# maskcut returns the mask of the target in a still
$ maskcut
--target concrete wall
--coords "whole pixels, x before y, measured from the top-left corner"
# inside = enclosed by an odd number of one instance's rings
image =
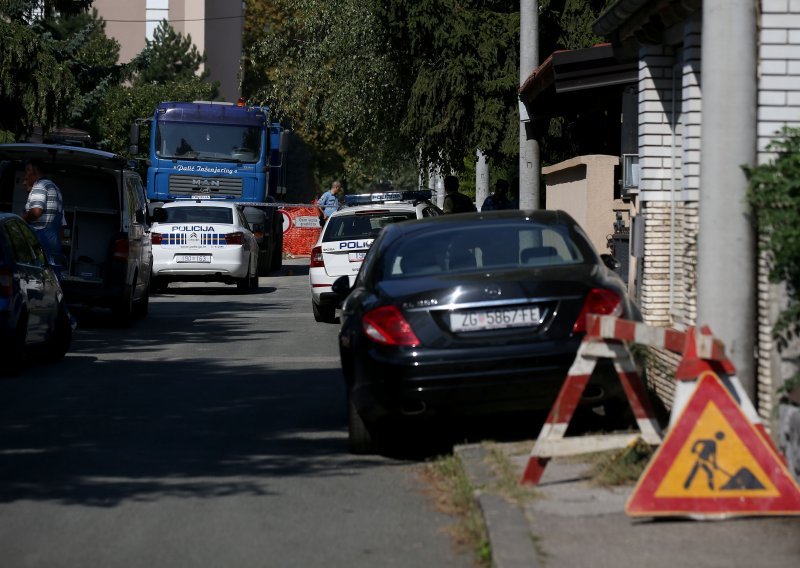
[[[626,210],[628,206],[619,201],[614,201],[614,188],[615,182],[614,169],[619,163],[618,156],[588,155],[576,157],[542,169],[546,182],[546,209],[554,210],[560,209],[569,213],[583,228],[600,254],[611,252],[608,246],[608,236],[614,231],[615,210]]]
[[[126,63],[133,59],[145,46],[146,29],[145,20],[146,0],[129,0],[122,2],[118,0],[94,0],[93,6],[106,21],[106,36],[115,38],[120,44],[120,63]]]

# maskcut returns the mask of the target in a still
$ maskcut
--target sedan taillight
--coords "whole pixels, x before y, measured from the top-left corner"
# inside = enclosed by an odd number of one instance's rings
[[[232,233],[225,234],[225,241],[227,245],[242,245],[244,242],[244,236],[242,232],[236,232]]]
[[[573,327],[573,333],[580,333],[586,332],[586,319],[588,314],[620,316],[622,313],[622,304],[621,299],[618,294],[610,290],[598,288],[593,288],[589,292],[579,315]]]
[[[310,263],[310,268],[323,268],[325,267],[323,255],[321,246],[314,246],[311,252]]]
[[[412,347],[420,345],[420,341],[414,333],[409,324],[399,309],[395,306],[383,306],[366,313],[363,317],[362,322],[363,331],[371,340],[385,345],[406,346]]]

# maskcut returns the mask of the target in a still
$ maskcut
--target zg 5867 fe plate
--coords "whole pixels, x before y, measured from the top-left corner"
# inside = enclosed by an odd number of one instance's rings
[[[450,329],[455,332],[463,332],[496,329],[503,329],[515,327],[532,327],[540,324],[540,312],[538,306],[526,306],[515,308],[502,308],[482,310],[458,311],[450,314]]]

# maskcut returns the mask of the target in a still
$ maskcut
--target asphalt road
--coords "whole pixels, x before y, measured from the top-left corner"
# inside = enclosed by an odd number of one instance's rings
[[[76,333],[72,352],[58,365],[32,363],[22,377],[0,379],[0,564],[4,567],[159,567],[470,566],[470,557],[456,551],[444,528],[454,521],[435,509],[418,476],[419,463],[411,459],[350,456],[346,451],[345,401],[336,345],[336,326],[314,323],[307,284],[307,260],[290,261],[280,276],[261,278],[259,291],[240,295],[233,286],[187,284],[151,299],[150,315],[127,329],[114,328],[105,318],[87,318]]]

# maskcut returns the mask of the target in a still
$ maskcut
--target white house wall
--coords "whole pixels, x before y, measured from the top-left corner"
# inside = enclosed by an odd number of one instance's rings
[[[639,88],[639,144],[640,170],[639,215],[644,221],[644,242],[639,299],[645,321],[651,325],[684,328],[696,322],[696,277],[700,149],[702,97],[700,80],[701,22],[699,17],[687,21],[670,35],[681,38],[675,46],[649,46],[640,48]],[[664,351],[651,350],[648,359],[648,383],[666,405],[671,406],[674,389],[674,371],[680,357]]]

